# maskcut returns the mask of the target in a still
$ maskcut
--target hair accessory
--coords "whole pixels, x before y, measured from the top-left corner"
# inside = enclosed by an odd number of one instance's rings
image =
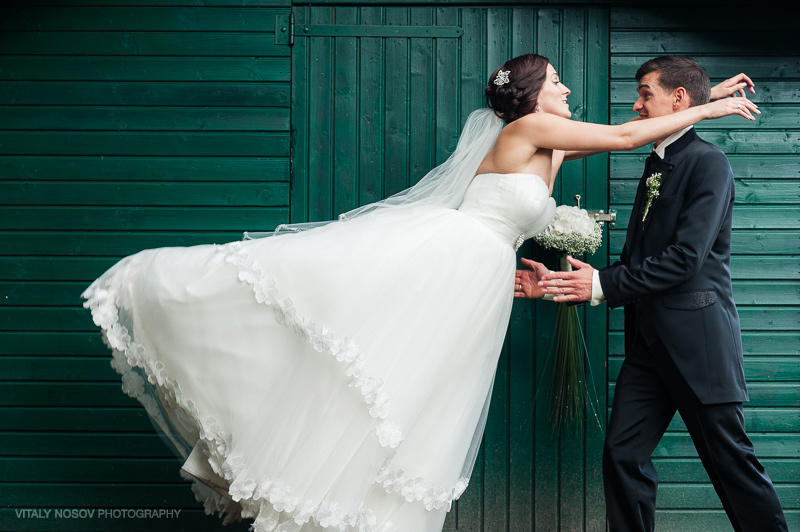
[[[500,86],[510,82],[509,78],[510,70],[508,71],[499,70],[497,76],[494,81],[494,84]]]

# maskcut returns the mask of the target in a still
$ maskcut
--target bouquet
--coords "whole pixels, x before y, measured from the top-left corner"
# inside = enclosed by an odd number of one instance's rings
[[[588,353],[578,317],[577,307],[564,303],[559,303],[556,318],[556,328],[554,336],[555,356],[553,376],[551,421],[556,429],[560,431],[562,425],[583,422],[583,407],[588,395],[588,389],[586,383],[586,361]],[[556,210],[554,218],[544,231],[533,238],[543,247],[553,250],[560,256],[562,270],[572,270],[571,266],[565,257],[595,252],[602,242],[602,229],[600,223],[591,218],[586,210],[561,204]]]

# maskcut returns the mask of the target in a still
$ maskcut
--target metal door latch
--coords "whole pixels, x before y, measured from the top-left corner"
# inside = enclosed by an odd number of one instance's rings
[[[609,222],[609,227],[613,228],[615,226],[616,218],[616,213],[613,209],[610,213],[606,213],[602,210],[587,210],[588,214],[593,217],[596,222],[600,223]]]
[[[608,221],[610,228],[614,228],[616,220],[616,210],[612,209],[609,213],[606,213],[602,210],[586,210],[590,217],[594,218],[595,221],[601,224]],[[575,198],[578,208],[581,208],[580,202],[581,198],[580,194],[576,194]]]

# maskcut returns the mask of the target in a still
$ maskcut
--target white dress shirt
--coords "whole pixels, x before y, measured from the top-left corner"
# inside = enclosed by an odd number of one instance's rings
[[[687,127],[670,135],[655,147],[655,144],[653,150],[662,160],[665,156],[666,147],[676,141],[692,128],[694,126],[687,126]],[[605,298],[599,277],[599,270],[593,270],[592,287],[592,293],[590,302],[591,306],[595,306],[605,301]]]

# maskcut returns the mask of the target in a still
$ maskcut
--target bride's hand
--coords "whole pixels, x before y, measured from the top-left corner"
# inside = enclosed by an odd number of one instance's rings
[[[735,114],[738,114],[750,120],[756,120],[751,113],[761,114],[756,104],[746,98],[740,97],[733,97],[729,98],[725,98],[711,102],[705,105],[708,114],[707,118],[719,118]]]
[[[746,97],[745,88],[749,90],[750,93],[755,93],[754,84],[752,80],[745,73],[741,73],[720,83],[711,88],[710,97],[712,101],[720,99],[737,94],[742,97]]]
[[[514,297],[537,299],[544,296],[544,289],[538,284],[542,277],[550,272],[543,264],[523,258],[521,263],[531,269],[525,270],[516,270],[514,290]]]

